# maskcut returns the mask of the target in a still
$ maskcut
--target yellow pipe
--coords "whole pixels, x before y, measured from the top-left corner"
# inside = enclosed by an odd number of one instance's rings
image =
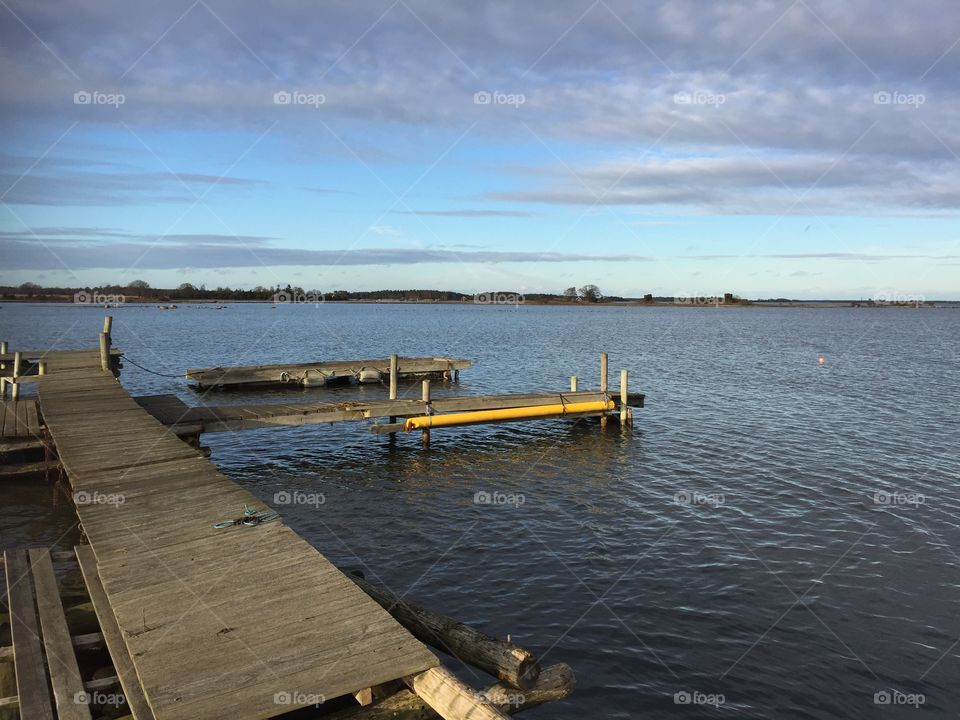
[[[600,412],[612,410],[616,407],[613,400],[596,401],[526,407],[466,412],[413,417],[407,419],[404,424],[404,431],[498,421],[529,419],[578,413]]]

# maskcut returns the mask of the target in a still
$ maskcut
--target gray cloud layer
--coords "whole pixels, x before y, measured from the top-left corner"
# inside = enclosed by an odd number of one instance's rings
[[[178,8],[142,0],[48,4],[12,0],[0,27],[0,89],[9,143],[28,136],[38,124],[73,122],[114,127],[120,119],[134,128],[170,127],[260,132],[271,125],[296,146],[307,146],[330,125],[420,135],[425,125],[458,134],[473,124],[477,137],[518,140],[545,151],[537,173],[500,178],[484,199],[497,202],[572,205],[669,206],[719,213],[789,212],[860,213],[960,208],[960,135],[958,5],[952,0],[884,4],[873,0],[733,0],[721,3],[560,0],[542,5],[495,0],[453,5],[425,0],[305,3],[284,0],[265,6],[211,0]],[[177,177],[115,167],[91,170],[43,163],[27,178],[11,167],[0,179],[0,190],[12,204],[115,206],[144,202],[188,202],[212,178],[187,172]],[[608,161],[557,161],[551,149],[571,140],[590,141]],[[74,92],[123,92],[123,105],[74,105]],[[420,211],[453,217],[514,216],[524,211],[496,209]],[[323,104],[274,104],[275,92],[323,94]],[[523,95],[523,104],[474,104],[477,91]],[[225,179],[235,193],[256,185],[253,179]]]

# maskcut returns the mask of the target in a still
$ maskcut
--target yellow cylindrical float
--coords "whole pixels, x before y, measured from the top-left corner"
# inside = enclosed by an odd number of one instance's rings
[[[404,424],[405,431],[500,421],[532,419],[561,415],[609,411],[615,408],[614,400],[598,401],[553,404],[549,405],[443,414],[413,417],[406,420]]]

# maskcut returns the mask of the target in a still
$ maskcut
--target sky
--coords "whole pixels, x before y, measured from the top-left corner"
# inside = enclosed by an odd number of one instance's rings
[[[592,283],[608,295],[711,295],[731,291],[745,297],[960,299],[960,6],[952,0],[903,3],[813,0],[621,2],[617,0],[553,0],[549,2],[374,0],[306,2],[0,0],[0,284],[95,285],[145,280],[155,287],[292,285],[322,291],[424,288],[465,291],[557,292]]]

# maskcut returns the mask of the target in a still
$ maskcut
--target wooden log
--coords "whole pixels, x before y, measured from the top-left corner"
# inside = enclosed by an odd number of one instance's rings
[[[563,662],[544,669],[540,674],[538,681],[532,688],[520,690],[501,684],[494,685],[481,692],[486,700],[504,712],[512,714],[549,702],[566,698],[572,693],[575,687],[575,677],[571,667]]]
[[[519,689],[532,688],[540,675],[539,662],[533,654],[524,649],[492,637],[456,620],[398,597],[389,591],[347,572],[350,578],[368,595],[378,603],[419,640],[456,657]]]
[[[489,703],[476,691],[469,687],[444,667],[438,666],[404,679],[410,689],[445,720],[502,720],[508,716]]]
[[[561,663],[544,669],[535,687],[522,691],[496,684],[477,693],[502,712],[512,715],[546,703],[563,699],[569,696],[575,688],[574,674],[568,665]],[[400,690],[368,707],[344,709],[323,717],[327,720],[422,720],[435,720],[439,716],[418,696],[406,689]]]

